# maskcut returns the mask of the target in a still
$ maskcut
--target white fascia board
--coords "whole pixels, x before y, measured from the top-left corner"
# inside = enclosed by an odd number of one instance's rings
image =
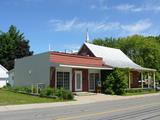
[[[60,67],[64,67],[75,68],[79,68],[90,69],[94,69],[107,70],[113,70],[113,68],[101,67],[93,67],[83,66],[71,65],[59,64]]]

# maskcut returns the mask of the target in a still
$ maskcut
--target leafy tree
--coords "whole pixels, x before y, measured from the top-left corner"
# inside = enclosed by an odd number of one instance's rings
[[[127,82],[128,78],[127,80],[127,75],[125,70],[118,69],[114,69],[116,70],[113,70],[113,72],[109,74],[106,78],[107,79],[103,82],[103,86],[105,89],[105,93],[110,94],[112,94],[121,95],[125,93],[125,89],[127,88]]]
[[[0,64],[1,64],[9,70],[13,69],[14,65],[14,61],[15,59],[23,57],[32,55],[33,53],[34,52],[30,51],[29,41],[25,39],[24,34],[19,31],[15,26],[11,25],[8,31],[9,32],[0,32]]]
[[[133,35],[131,36],[126,37],[122,38],[118,38],[114,39],[113,38],[97,39],[94,40],[93,43],[99,45],[110,47],[118,48],[122,50],[126,55],[136,63],[144,67],[148,68],[152,68],[157,70],[156,77],[157,80],[160,80],[160,36],[147,36],[137,35]]]
[[[147,37],[136,35],[132,36],[126,38],[122,38],[117,41],[120,49],[127,55],[135,62],[138,64],[139,64],[144,67],[153,68],[159,70],[160,70],[160,45],[156,40],[154,37]]]
[[[97,38],[99,39],[95,39],[93,42],[93,44],[104,46],[111,47],[117,47],[117,43],[116,39],[112,38],[107,38],[103,39]]]

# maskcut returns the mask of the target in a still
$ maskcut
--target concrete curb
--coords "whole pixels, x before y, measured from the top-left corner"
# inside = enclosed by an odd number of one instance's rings
[[[111,101],[119,100],[128,99],[140,98],[144,97],[148,97],[160,95],[160,93],[155,93],[151,94],[140,95],[130,96],[118,96],[106,95],[106,99],[94,100],[95,99],[81,100],[73,101],[65,102],[61,102],[49,103],[45,103],[31,104],[15,105],[0,106],[0,112],[10,111],[21,110],[37,109],[44,108],[58,107],[63,106],[77,105],[84,104],[94,103],[98,102]],[[78,99],[77,95],[75,98]],[[83,97],[82,95],[81,97]],[[107,99],[108,98],[110,99]]]

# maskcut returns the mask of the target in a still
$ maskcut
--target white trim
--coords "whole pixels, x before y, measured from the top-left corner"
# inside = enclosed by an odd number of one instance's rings
[[[57,89],[57,69],[55,69],[55,89]]]
[[[90,73],[99,74],[99,80],[101,80],[101,71],[96,69],[89,69],[88,72],[88,90],[92,92],[96,90],[96,80],[95,83],[94,90],[91,90],[90,87]]]
[[[72,71],[69,69],[56,68],[55,71],[55,89],[57,89],[57,72],[69,72],[70,80],[70,84],[69,88],[71,92],[72,90]]]
[[[93,92],[94,90],[95,92],[95,85],[96,87],[95,78],[95,73],[89,73],[89,79],[88,83],[89,87],[88,85],[89,89],[89,91]],[[90,74],[94,74],[94,89],[90,89]]]
[[[82,71],[75,71],[75,87],[75,91],[82,91],[83,85],[83,80]],[[77,80],[76,76],[77,78],[76,74],[79,73],[80,73],[81,77],[81,88],[79,89],[76,88],[77,86]]]
[[[113,70],[113,68],[103,67],[92,67],[84,66],[70,65],[61,64],[58,66],[62,67],[75,68],[80,68],[91,69],[95,69],[108,70]]]

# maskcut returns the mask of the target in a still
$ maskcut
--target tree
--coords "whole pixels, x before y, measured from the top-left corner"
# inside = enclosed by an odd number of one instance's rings
[[[19,31],[15,26],[11,25],[8,31],[9,32],[0,32],[0,64],[1,64],[9,70],[13,69],[14,67],[14,60],[18,58],[23,58],[21,57],[29,56],[33,54],[33,51],[30,51],[29,41],[25,39],[24,34]]]
[[[94,40],[93,43],[94,44],[108,47],[115,47],[113,48],[117,47],[117,44],[116,39],[112,38],[107,38],[107,37],[104,39],[99,38]]]
[[[127,77],[126,70],[116,69],[114,71],[107,76],[105,81],[103,82],[103,86],[105,90],[105,93],[110,94],[121,95],[125,93],[125,89],[127,88],[127,79],[128,81]]]
[[[160,36],[147,36],[137,35],[134,35],[130,36],[122,38],[110,39],[111,38],[103,39],[96,39],[92,42],[95,44],[109,47],[118,48],[122,50],[126,55],[136,63],[144,67],[148,68],[152,68],[157,70],[156,77],[157,80],[160,80]]]

